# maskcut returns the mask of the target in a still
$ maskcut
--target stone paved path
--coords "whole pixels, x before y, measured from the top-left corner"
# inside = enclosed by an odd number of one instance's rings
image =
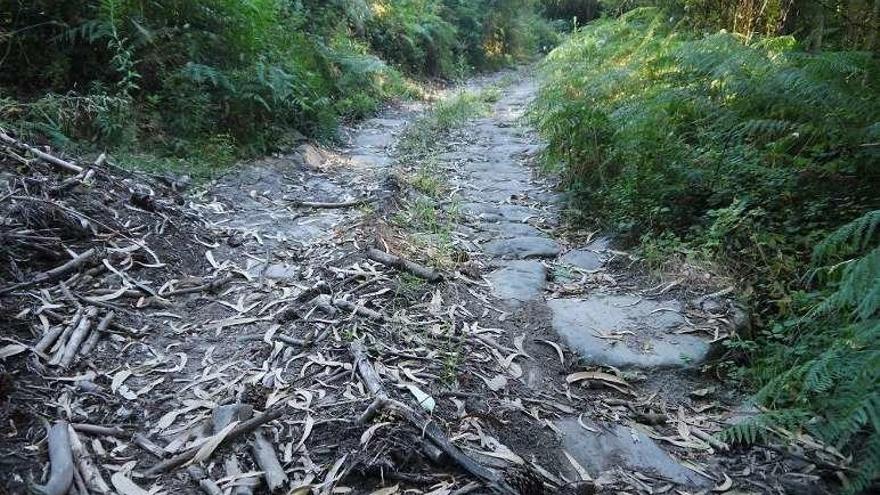
[[[547,287],[564,272],[579,277],[604,271],[604,263],[614,255],[606,238],[581,245],[568,243],[558,235],[561,200],[528,164],[541,146],[537,138],[520,119],[535,91],[534,82],[523,78],[509,88],[488,117],[473,120],[462,132],[472,144],[440,155],[441,165],[452,174],[451,182],[460,190],[459,196],[491,272],[486,275],[494,294],[511,313],[526,313],[523,319],[547,318],[560,343],[580,358],[581,365],[652,375],[670,369],[689,370],[705,362],[711,346],[707,338],[678,332],[687,328],[683,303],[672,299],[656,300],[639,294],[621,293],[612,285],[593,287],[576,297],[548,296]],[[582,416],[561,419],[555,423],[561,442],[560,465],[571,465],[562,452],[567,452],[594,477],[616,469],[648,472],[689,489],[711,487],[713,482],[677,461],[662,445],[621,417],[616,423]],[[531,364],[525,380],[554,388],[557,377],[542,377],[541,364]]]

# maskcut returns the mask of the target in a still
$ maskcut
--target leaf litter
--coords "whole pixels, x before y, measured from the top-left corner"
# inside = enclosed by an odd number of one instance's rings
[[[1,454],[20,469],[4,483],[14,493],[32,481],[47,482],[45,425],[65,420],[82,440],[69,491],[89,495],[87,461],[120,494],[210,492],[212,485],[233,494],[264,493],[268,485],[286,493],[555,493],[578,486],[663,494],[664,480],[626,475],[611,481],[593,475],[557,443],[555,420],[568,415],[652,422],[640,430],[681,450],[692,467],[714,480],[717,493],[734,489],[752,474],[717,475],[699,460],[706,449],[720,449],[717,422],[695,408],[647,397],[618,372],[573,370],[554,334],[527,340],[517,316],[500,309],[472,264],[443,268],[444,282],[413,282],[411,273],[432,275],[405,235],[382,221],[402,206],[395,185],[376,172],[346,168],[344,154],[327,153],[326,167],[315,171],[293,155],[279,155],[184,195],[153,176],[127,171],[101,156],[76,174],[0,148],[6,191],[0,196],[3,318],[11,328],[0,349],[0,385],[8,400]],[[376,397],[349,348],[350,342],[362,342],[368,364],[388,397]],[[802,442],[835,467],[846,461],[805,437]],[[366,255],[369,247],[414,259],[388,264]],[[717,338],[724,337],[718,317],[710,316],[698,327]],[[526,381],[537,364],[550,379],[538,388]],[[471,243],[459,240],[455,247],[463,258],[478,259]],[[609,274],[584,276],[584,283],[609,283]],[[451,135],[447,147],[467,146],[467,136]],[[371,199],[368,211],[349,201],[351,196]],[[709,394],[695,393],[695,401],[713,401]],[[291,203],[288,194],[307,201]]]

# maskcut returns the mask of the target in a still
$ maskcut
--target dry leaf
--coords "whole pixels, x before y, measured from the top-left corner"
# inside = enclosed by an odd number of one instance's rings
[[[564,354],[562,348],[557,343],[547,340],[542,340],[540,339],[535,341],[544,343],[554,348],[556,351],[560,360],[561,365],[564,366],[565,364]]]
[[[112,380],[111,385],[111,391],[115,393],[120,386],[134,373],[130,370],[126,369],[120,371],[115,374]]]
[[[233,421],[219,432],[211,437],[209,437],[199,449],[189,464],[193,464],[198,463],[208,458],[226,437],[240,422],[238,421]]]
[[[722,473],[724,477],[724,481],[720,484],[716,486],[711,490],[714,492],[725,492],[731,489],[733,485],[733,481],[726,473]]]
[[[508,382],[506,377],[500,374],[488,380],[484,379],[484,380],[489,388],[493,391],[498,391],[506,387]]]
[[[568,375],[566,378],[567,383],[573,383],[585,380],[594,380],[609,383],[626,387],[630,385],[624,380],[618,376],[602,372],[578,372]]]
[[[571,455],[565,450],[562,450],[564,454],[582,481],[592,481],[592,479],[584,467]]]
[[[360,443],[363,447],[368,443],[377,430],[382,427],[390,424],[390,422],[381,422],[383,423],[378,423],[371,426],[361,435],[360,439]]]
[[[394,485],[396,486],[384,488],[371,492],[371,495],[391,495],[395,494],[399,492],[399,485]]]
[[[116,490],[118,492],[122,495],[150,495],[149,492],[143,489],[138,486],[121,472],[116,472],[111,477],[111,482]]]

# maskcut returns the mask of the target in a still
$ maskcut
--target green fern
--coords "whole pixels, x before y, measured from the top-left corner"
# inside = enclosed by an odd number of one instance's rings
[[[722,262],[733,270],[756,300],[761,317],[773,321],[753,347],[751,368],[744,373],[758,389],[755,398],[768,412],[723,433],[731,442],[752,443],[781,430],[805,431],[847,453],[866,452],[854,462],[860,474],[846,486],[854,494],[878,476],[876,450],[880,412],[880,238],[879,154],[874,149],[880,127],[880,62],[866,54],[847,52],[806,53],[792,37],[756,39],[727,32],[701,35],[690,32],[656,9],[637,9],[617,19],[601,19],[581,29],[548,56],[541,69],[542,84],[529,116],[549,143],[543,160],[560,169],[579,210],[592,213],[590,219],[633,239],[680,239],[688,249]]]

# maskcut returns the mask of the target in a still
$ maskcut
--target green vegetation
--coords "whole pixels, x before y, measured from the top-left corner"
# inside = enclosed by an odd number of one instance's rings
[[[403,248],[409,257],[423,261],[436,268],[447,269],[456,265],[459,255],[453,243],[453,229],[460,216],[459,206],[447,187],[445,173],[438,165],[437,155],[445,149],[441,145],[449,135],[472,119],[488,113],[491,109],[491,104],[499,99],[502,89],[512,81],[509,75],[492,84],[477,90],[465,90],[454,92],[435,104],[431,110],[408,126],[399,143],[397,160],[399,168],[406,170],[404,181],[408,187],[407,194],[400,208],[392,218],[392,222],[408,245]]]
[[[399,147],[402,161],[410,161],[434,154],[439,137],[460,126],[469,120],[489,111],[491,103],[495,102],[499,96],[501,88],[507,84],[504,80],[495,85],[478,91],[462,90],[443,99],[434,105],[430,112],[420,118],[406,129],[406,134],[402,137]]]
[[[607,13],[617,13],[636,4],[660,4],[663,9],[643,8],[587,25],[549,55],[543,67],[543,87],[530,115],[548,141],[547,166],[559,167],[571,192],[572,210],[643,245],[655,260],[683,255],[716,262],[737,276],[743,298],[755,308],[756,332],[730,345],[747,363],[740,376],[759,391],[756,398],[771,411],[757,422],[731,431],[733,439],[748,440],[776,426],[804,430],[846,453],[857,453],[857,470],[845,484],[850,493],[865,489],[880,473],[880,215],[880,61],[877,56],[880,2],[832,3],[824,7],[813,2],[726,2],[710,0],[659,1],[655,2],[603,2]]]
[[[361,118],[374,112],[385,99],[418,94],[418,87],[408,77],[457,78],[476,70],[492,69],[524,59],[555,35],[537,16],[534,0],[366,0],[344,1],[304,0],[162,0],[146,2],[131,0],[15,1],[0,13],[0,127],[25,137],[66,148],[111,149],[116,157],[150,169],[189,167],[203,175],[246,154],[262,153],[285,143],[297,131],[316,138],[332,138],[339,120]]]

